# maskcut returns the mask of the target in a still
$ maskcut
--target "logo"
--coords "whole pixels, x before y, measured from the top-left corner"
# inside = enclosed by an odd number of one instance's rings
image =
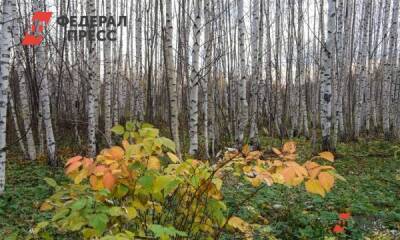
[[[31,28],[31,33],[25,33],[25,35],[22,41],[22,45],[29,46],[36,46],[40,45],[44,38],[43,33],[42,35],[45,26],[49,24],[52,14],[52,12],[35,12],[33,15],[32,20],[33,24]]]
[[[117,41],[117,32],[116,27],[120,26],[125,27],[127,26],[127,16],[119,16],[118,19],[113,16],[67,16],[63,15],[56,18],[56,23],[65,29],[67,41],[80,41],[86,39],[90,41]],[[53,12],[34,12],[32,19],[33,24],[31,28],[31,33],[26,32],[21,45],[30,46],[36,46],[40,45],[44,38],[43,32],[46,25],[48,25],[52,16]],[[73,28],[68,30],[68,26]]]

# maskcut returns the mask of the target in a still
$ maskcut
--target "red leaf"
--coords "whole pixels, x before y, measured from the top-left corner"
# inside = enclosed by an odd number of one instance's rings
[[[339,225],[335,225],[333,229],[332,230],[333,233],[344,233],[344,229],[345,231],[344,227],[343,227]]]
[[[350,213],[340,213],[339,216],[340,219],[343,220],[347,220],[351,217]]]

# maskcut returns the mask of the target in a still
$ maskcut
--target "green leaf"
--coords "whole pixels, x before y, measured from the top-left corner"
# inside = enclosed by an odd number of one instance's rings
[[[141,128],[152,128],[155,126],[149,123],[142,123]]]
[[[154,193],[157,193],[164,189],[164,188],[172,182],[173,182],[175,178],[174,176],[170,176],[166,175],[167,176],[157,176],[154,181],[154,184],[153,189]]]
[[[119,199],[123,197],[127,194],[129,190],[128,187],[124,186],[126,185],[119,184],[117,187],[117,189],[114,195],[115,197]]]
[[[99,235],[100,234],[101,234],[106,230],[107,224],[109,220],[106,214],[101,213],[99,214],[94,214],[90,215],[87,217],[89,226],[93,227]]]
[[[123,126],[118,124],[119,125],[114,126],[111,130],[113,132],[118,135],[120,135],[124,134],[125,130]]]
[[[143,188],[147,190],[151,190],[152,186],[153,186],[154,178],[153,176],[152,176],[147,175],[143,176],[138,179],[138,183],[143,186]]]
[[[135,126],[135,124],[133,122],[129,121],[127,122],[126,123],[126,130],[129,131],[133,131]]]
[[[62,208],[58,209],[54,216],[53,215],[52,221],[56,221],[61,219],[65,217],[68,213],[69,215],[70,210],[67,208]]]
[[[78,199],[78,200],[71,204],[70,208],[73,210],[78,211],[76,210],[80,210],[84,208],[86,204],[86,199],[82,198],[83,199]]]
[[[139,128],[139,133],[141,137],[152,138],[156,138],[159,134],[159,130],[154,128],[141,128],[140,130]]]
[[[18,238],[18,232],[15,232],[11,233],[12,234],[6,236],[4,240],[17,240]]]
[[[329,173],[337,179],[341,180],[342,181],[347,181],[345,178],[337,173],[336,170],[328,170],[330,171],[326,171]]]
[[[33,234],[38,234],[41,230],[49,225],[49,222],[48,221],[44,221],[39,223],[38,223],[33,230]]]
[[[58,185],[54,179],[50,178],[46,178],[48,177],[44,178],[44,181],[46,181],[46,183],[50,186],[54,188],[58,187]]]
[[[176,152],[176,147],[174,142],[168,138],[164,137],[160,137],[159,140],[161,141],[162,145],[169,149],[170,150],[174,152]]]
[[[108,214],[111,216],[115,217],[124,215],[124,212],[122,208],[120,207],[112,207],[108,210]]]
[[[177,230],[173,227],[172,226],[166,227],[161,225],[155,224],[153,224],[149,226],[149,229],[154,233],[155,237],[158,237],[162,239],[169,239],[169,237],[177,237],[175,236],[186,237],[187,235],[187,233],[182,231]]]

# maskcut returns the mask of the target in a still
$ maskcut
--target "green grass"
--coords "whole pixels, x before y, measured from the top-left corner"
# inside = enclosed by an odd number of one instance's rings
[[[265,226],[263,230],[279,239],[331,239],[328,237],[339,237],[339,239],[363,239],[367,236],[372,236],[375,232],[386,233],[386,238],[371,237],[371,239],[400,239],[399,229],[400,225],[400,160],[394,158],[393,144],[381,141],[362,141],[358,143],[344,144],[338,145],[338,159],[333,163],[338,172],[348,180],[344,182],[339,182],[327,196],[323,198],[306,193],[303,187],[289,189],[283,186],[275,186],[263,189],[246,205],[241,207],[238,212],[241,217],[253,223],[258,223]],[[18,155],[10,153],[7,165],[7,181],[5,194],[0,197],[0,239],[22,239],[35,224],[50,217],[47,213],[42,213],[38,209],[42,201],[50,195],[52,191],[43,180],[44,176],[54,178],[59,182],[66,181],[61,169],[52,169],[42,163],[30,163],[19,160]],[[225,189],[225,200],[231,208],[248,194],[254,189],[240,182],[231,185]],[[331,229],[337,221],[339,212],[351,212],[352,218],[345,235],[338,236],[331,234]],[[311,156],[311,149],[309,143],[300,139],[298,143],[298,149],[301,160]],[[263,139],[262,146],[279,146],[280,142],[274,139]],[[225,236],[225,239],[233,239],[233,236]],[[19,238],[13,238],[18,234]],[[264,236],[257,239],[265,239]]]
[[[380,141],[362,142],[355,144],[342,144],[338,146],[337,154],[338,158],[333,165],[341,175],[346,177],[346,182],[338,182],[332,191],[324,198],[306,193],[304,187],[290,189],[283,186],[275,186],[263,189],[248,205],[241,208],[240,215],[248,220],[261,221],[256,217],[257,212],[269,221],[269,231],[280,239],[330,239],[327,237],[337,237],[341,239],[361,239],[365,237],[375,235],[370,239],[378,239],[376,232],[388,237],[383,239],[400,239],[400,182],[398,178],[400,169],[400,160],[394,158],[392,144]],[[352,219],[345,234],[338,236],[331,233],[332,228],[338,220],[338,215],[342,212],[351,212]],[[229,187],[225,195],[231,206],[245,196],[239,193],[251,192],[251,187],[239,183],[240,187]],[[300,140],[298,148],[300,157],[304,159],[310,156],[311,149],[307,142]],[[264,138],[265,144],[273,142],[275,146],[280,146],[278,141]]]

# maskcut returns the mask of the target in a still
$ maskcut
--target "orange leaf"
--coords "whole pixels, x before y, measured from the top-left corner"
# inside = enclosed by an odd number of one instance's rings
[[[113,177],[112,173],[108,172],[103,176],[103,183],[104,187],[110,190],[112,190],[112,189],[114,186],[116,182],[116,180],[114,176]]]
[[[321,171],[321,167],[317,167],[315,168],[307,170],[309,171],[310,178],[312,179],[316,178]]]
[[[82,164],[82,162],[81,162],[76,161],[72,163],[67,167],[66,172],[66,174],[68,174],[78,169]]]
[[[334,185],[334,177],[330,174],[326,172],[323,172],[319,174],[318,178],[319,182],[324,189],[328,192],[329,192]]]
[[[300,166],[297,162],[293,161],[288,161],[284,163],[286,166],[291,167],[300,167]]]
[[[282,177],[283,176],[286,183],[289,183],[292,179],[296,177],[296,175],[295,168],[293,167],[288,167],[284,169],[283,169],[281,173]]]
[[[310,170],[316,168],[320,166],[319,164],[311,161],[307,161],[304,165],[304,168],[305,166],[307,170]]]
[[[319,156],[326,160],[333,162],[334,160],[334,155],[330,152],[327,151],[319,153]]]
[[[272,151],[279,156],[282,156],[282,152],[276,148],[274,148],[273,146]]]
[[[41,205],[40,210],[41,211],[48,211],[54,208],[53,207],[53,206],[48,203],[49,202],[45,202]]]
[[[93,159],[91,158],[84,158],[82,162],[83,166],[83,167],[87,168],[93,163]]]
[[[271,186],[273,183],[273,179],[270,173],[265,171],[266,172],[262,172],[259,176],[258,174],[257,178],[261,178],[268,186]]]
[[[298,176],[302,176],[304,177],[308,176],[308,172],[307,171],[304,167],[300,166],[296,166],[295,169],[296,173]]]
[[[112,157],[114,160],[118,160],[122,159],[124,155],[124,151],[121,147],[117,146],[114,146],[109,149],[109,153]]]
[[[295,161],[297,156],[296,154],[286,154],[288,155],[284,155],[284,160]]]
[[[95,174],[96,176],[100,176],[104,175],[104,173],[109,169],[103,165],[99,165],[94,169],[93,174]]]
[[[296,152],[296,146],[295,142],[291,141],[287,142],[283,145],[282,151],[285,153],[287,153],[292,154]]]
[[[76,156],[71,158],[66,162],[65,166],[67,166],[82,159],[82,156]]]

